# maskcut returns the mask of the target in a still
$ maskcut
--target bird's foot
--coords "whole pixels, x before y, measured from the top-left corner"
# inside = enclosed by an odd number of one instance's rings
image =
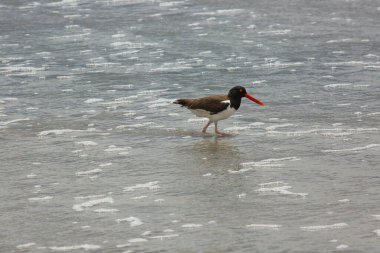
[[[214,135],[205,131],[202,131],[203,136],[206,137],[211,137]]]
[[[218,131],[215,131],[215,134],[218,136],[223,137],[227,137],[232,136],[232,134]]]

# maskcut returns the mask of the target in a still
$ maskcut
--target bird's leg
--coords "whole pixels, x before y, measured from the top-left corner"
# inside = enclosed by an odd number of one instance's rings
[[[202,133],[206,133],[207,128],[208,128],[211,123],[210,119],[207,124],[206,124],[202,130]]]
[[[214,122],[215,128],[215,132],[217,135],[224,136],[230,136],[230,134],[222,132],[219,131],[217,127],[217,121]]]

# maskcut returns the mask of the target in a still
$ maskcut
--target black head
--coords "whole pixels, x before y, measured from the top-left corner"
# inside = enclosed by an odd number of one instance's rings
[[[230,99],[231,103],[231,107],[235,108],[236,110],[240,107],[241,101],[242,98],[246,96],[247,93],[245,88],[241,86],[236,86],[231,89],[230,90],[228,94],[228,98]]]
[[[244,97],[247,93],[246,89],[244,87],[240,86],[236,86],[231,89],[230,90],[228,94],[228,97],[231,99],[239,99],[239,100]]]
[[[245,88],[241,86],[234,86],[229,92],[228,96],[231,102],[231,105],[236,109],[238,109],[240,105],[241,101],[242,98],[245,97],[254,102],[262,106],[265,106],[265,104],[247,92]],[[235,105],[235,106],[233,105],[234,103]]]

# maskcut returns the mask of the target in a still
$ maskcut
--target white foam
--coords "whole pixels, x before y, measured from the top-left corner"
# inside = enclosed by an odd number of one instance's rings
[[[114,163],[111,162],[107,163],[99,164],[99,167],[107,167],[112,165]]]
[[[180,235],[178,234],[166,234],[164,235],[152,236],[148,238],[154,239],[158,239],[162,240],[166,238],[172,238],[177,237]]]
[[[280,128],[292,126],[294,126],[294,124],[293,124],[287,123],[289,124],[284,124],[274,125],[264,128],[269,131],[276,130],[274,129]]]
[[[130,89],[131,89],[135,86],[132,84],[121,84],[117,85],[112,85],[110,86],[114,89],[124,89],[122,90],[127,89],[125,90]],[[125,100],[126,99],[130,99],[134,97],[135,96],[130,96],[122,98]],[[135,51],[133,52],[137,52],[139,51]],[[137,97],[136,95],[135,99]]]
[[[48,201],[52,199],[54,197],[50,196],[44,196],[42,197],[37,197],[29,198],[27,199],[31,202]]]
[[[5,97],[4,99],[3,97],[1,103],[3,103],[3,101],[18,101],[18,98],[14,97]]]
[[[350,83],[336,83],[334,84],[324,85],[324,88],[339,88],[351,86],[353,85]]]
[[[205,122],[208,120],[204,118],[190,118],[192,119],[188,119],[187,122],[191,123],[196,122],[194,123],[201,122]]]
[[[121,38],[126,37],[126,34],[118,33],[117,34],[113,34],[112,37],[113,38]]]
[[[74,199],[80,200],[89,199],[102,197],[106,196],[102,194],[100,195],[94,195],[82,196],[74,197]]]
[[[250,224],[245,226],[248,228],[251,228],[256,230],[259,229],[265,229],[276,230],[280,230],[278,229],[282,226],[281,225],[273,224]]]
[[[19,65],[10,65],[12,66],[0,67],[0,73],[4,74],[7,76],[24,76],[37,75],[39,72],[47,70],[46,69],[46,67],[35,67]]]
[[[356,147],[348,149],[343,149],[327,150],[322,150],[322,152],[329,153],[341,152],[345,152],[360,151],[368,149],[380,147],[380,144],[371,144],[361,147]]]
[[[282,181],[273,181],[275,182],[262,183],[258,184],[263,187],[266,186],[274,185],[278,186],[282,184],[284,184],[284,182]]]
[[[280,134],[288,136],[298,136],[314,134],[320,134],[324,135],[328,134],[328,132],[340,133],[344,132],[344,133],[348,132],[349,133],[371,132],[376,132],[380,131],[380,128],[354,128],[348,129],[340,128],[324,129],[320,129],[316,128],[316,129],[305,130],[293,131],[286,131],[288,132],[282,131],[268,131],[267,134],[271,134],[275,135]]]
[[[131,215],[131,217],[119,219],[116,220],[117,223],[121,223],[121,222],[125,221],[129,222],[131,227],[139,226],[143,224],[143,223],[139,218],[135,217],[132,217]]]
[[[196,228],[204,226],[201,224],[196,224],[190,223],[188,224],[183,224],[182,227],[185,228]]]
[[[34,173],[30,173],[32,174],[29,174],[25,177],[30,178],[35,178],[37,175]]]
[[[76,172],[76,175],[79,176],[87,175],[96,174],[102,172],[102,170],[100,169],[92,169],[94,170],[82,171]]]
[[[262,122],[254,122],[256,123],[251,123],[247,125],[243,126],[236,126],[225,128],[226,131],[230,131],[237,132],[250,129],[255,128],[257,128],[265,124]],[[234,115],[236,116],[231,116],[235,118],[238,117],[240,116],[238,115]]]
[[[150,43],[146,42],[142,43],[136,43],[129,41],[121,41],[119,42],[114,42],[110,44],[112,47],[119,48],[124,48],[137,49],[141,49],[145,47],[155,47],[159,45],[158,43]]]
[[[181,5],[185,3],[185,1],[171,1],[169,2],[162,2],[158,5],[161,7],[170,7],[177,6]]]
[[[64,129],[57,129],[41,131],[38,135],[39,137],[53,134],[56,135],[61,135],[67,133],[85,132],[90,132],[95,131],[95,128],[89,128],[86,130],[82,130]]]
[[[77,211],[82,211],[86,208],[94,206],[99,204],[106,203],[114,203],[114,201],[112,197],[104,197],[106,198],[90,200],[80,204],[74,204],[72,208]]]
[[[76,142],[74,143],[78,145],[89,146],[94,146],[98,145],[96,142],[92,141],[82,141],[80,142]]]
[[[104,101],[104,99],[98,98],[90,98],[92,99],[88,99],[84,101],[85,103],[90,104]]]
[[[136,243],[145,242],[148,240],[144,238],[135,238],[133,239],[128,240],[129,243]]]
[[[117,109],[117,108],[122,106],[126,106],[132,103],[132,102],[129,97],[122,97],[120,98],[114,99],[114,101],[102,102],[101,105],[103,105],[107,107],[108,108]]]
[[[88,63],[87,62],[86,67],[91,68],[111,68],[116,66],[120,66],[121,65],[120,63],[110,62],[97,62],[95,63]]]
[[[98,208],[100,209],[95,209],[94,212],[99,213],[114,213],[119,211],[118,209],[104,208]]]
[[[270,168],[279,168],[284,166],[283,162],[292,161],[296,161],[300,160],[299,158],[295,157],[286,157],[282,158],[277,158],[265,159],[260,161],[254,162],[249,162],[241,163],[240,165],[241,169],[237,170],[229,170],[230,173],[241,173],[246,172],[258,167],[265,168],[265,167]]]
[[[126,151],[132,148],[130,147],[118,147],[114,145],[109,145],[111,146],[107,146],[109,147],[103,151],[108,152],[121,152]]]
[[[380,112],[375,112],[371,113],[368,113],[367,116],[375,116],[380,115]]]
[[[338,39],[326,41],[327,44],[334,43],[350,42],[351,42],[354,40],[350,38],[344,38],[342,39]]]
[[[19,249],[25,249],[35,245],[37,244],[33,242],[29,243],[28,243],[17,245],[16,248]]]
[[[223,9],[219,10],[206,12],[198,12],[193,14],[193,15],[198,16],[233,16],[244,12],[244,9]]]
[[[291,189],[292,187],[288,185],[281,185],[283,186],[269,187],[262,187],[258,189],[255,190],[256,192],[267,193],[269,192],[270,194],[271,192],[278,193],[284,195],[292,195],[304,197],[308,195],[308,193],[297,193],[289,191],[288,189]]]
[[[157,100],[153,101],[149,101],[148,104],[151,104],[147,107],[151,108],[155,108],[168,106],[168,105],[172,104],[173,100],[171,99],[160,98]]]
[[[167,91],[170,89],[157,89],[153,90],[146,90],[140,91],[137,93],[139,96],[143,96],[150,95],[159,94]]]
[[[158,185],[159,181],[154,181],[143,184],[136,184],[135,186],[125,187],[124,186],[124,191],[134,191],[140,189],[156,190],[161,187]]]
[[[99,245],[88,244],[84,244],[82,245],[64,246],[56,246],[48,247],[53,251],[64,252],[68,251],[79,250],[83,250],[87,251],[92,250],[97,250],[101,248]]]
[[[147,196],[146,195],[142,195],[140,196],[133,197],[130,199],[137,200],[147,198]]]
[[[28,121],[31,119],[27,118],[22,118],[24,119],[16,119],[8,121],[2,122],[0,122],[0,126],[6,126],[6,125],[22,121]]]
[[[338,137],[342,137],[351,135],[354,133],[346,132],[337,132],[335,133],[327,132],[325,133],[321,133],[322,136],[327,136]]]
[[[79,41],[87,40],[89,38],[87,37],[91,35],[91,32],[85,32],[81,33],[67,35],[55,36],[49,37],[49,39],[54,40],[61,42]]]
[[[126,243],[124,244],[119,244],[115,246],[118,248],[122,248],[131,246],[131,243]],[[125,251],[127,252],[123,252],[126,253],[131,251]]]
[[[336,224],[328,225],[322,225],[310,226],[306,226],[300,227],[301,230],[306,231],[313,232],[317,231],[332,230],[337,229],[341,229],[348,226],[348,224],[344,223],[334,223]]]
[[[283,29],[281,30],[275,30],[263,31],[259,31],[258,34],[267,35],[284,35],[288,34],[292,32],[292,30],[288,29]]]
[[[337,246],[336,249],[338,250],[342,250],[347,248],[350,246],[343,244],[341,244]]]
[[[284,68],[295,67],[302,66],[306,64],[307,63],[301,62],[286,62],[274,61],[270,61],[262,65],[264,67]],[[257,68],[260,66],[253,66],[253,68]]]
[[[365,69],[374,70],[379,70],[380,69],[380,65],[370,65],[362,67]]]
[[[380,229],[377,229],[373,231],[377,236],[380,236]]]
[[[122,125],[116,126],[116,129],[134,128],[149,127],[153,128],[158,126],[154,124],[156,123],[150,122],[145,122],[143,123],[134,124],[126,125]]]
[[[358,66],[370,64],[369,62],[359,61],[347,61],[345,62],[333,62],[325,63],[322,65],[329,66]]]
[[[157,72],[180,72],[184,70],[192,69],[193,67],[189,65],[182,66],[174,63],[170,65],[169,64],[161,66],[161,67],[149,69],[151,70],[149,71],[154,73]]]
[[[145,231],[140,235],[145,236],[147,236],[151,234],[153,232],[151,231]]]

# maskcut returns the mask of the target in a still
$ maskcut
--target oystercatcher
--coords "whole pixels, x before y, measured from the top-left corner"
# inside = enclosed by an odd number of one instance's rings
[[[203,127],[202,132],[205,133],[210,124],[214,122],[215,128],[215,133],[223,136],[228,134],[219,131],[217,125],[219,120],[225,119],[231,116],[235,112],[239,109],[241,103],[241,99],[245,97],[258,104],[264,106],[265,104],[248,93],[244,87],[240,86],[236,86],[229,90],[228,95],[217,95],[211,96],[195,99],[177,99],[172,103],[178,104],[188,109],[194,114],[199,117],[204,117],[209,119],[208,123]]]

